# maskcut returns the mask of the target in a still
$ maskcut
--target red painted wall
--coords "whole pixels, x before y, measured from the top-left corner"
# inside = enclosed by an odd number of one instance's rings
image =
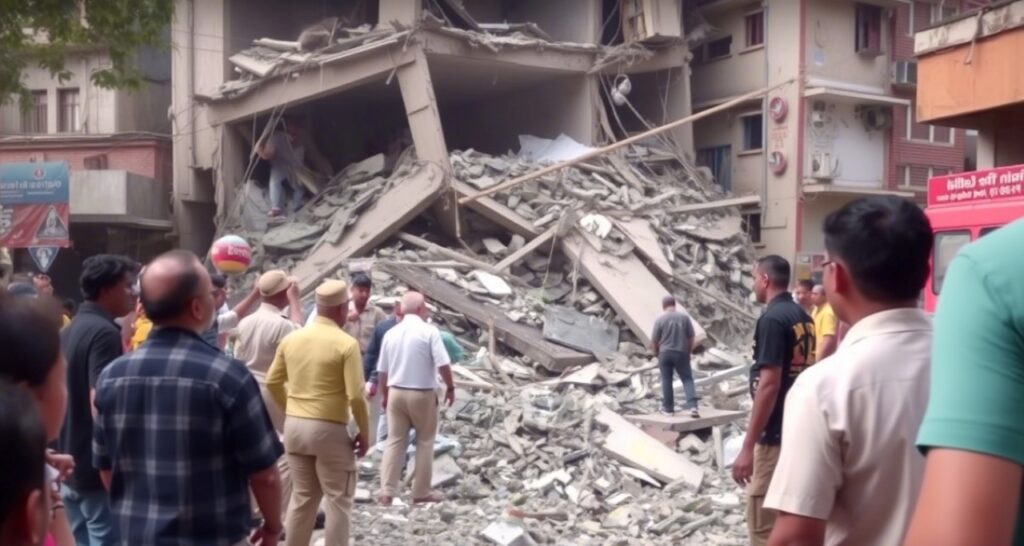
[[[172,179],[172,168],[171,145],[169,140],[147,138],[142,140],[120,141],[117,136],[97,142],[49,142],[17,143],[7,142],[0,146],[0,163],[19,162],[27,162],[42,155],[43,161],[68,161],[72,170],[86,170],[85,158],[105,154],[107,158],[106,170],[123,170],[152,178],[169,186]]]

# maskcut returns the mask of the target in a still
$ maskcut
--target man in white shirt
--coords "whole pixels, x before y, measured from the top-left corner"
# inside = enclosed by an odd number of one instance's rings
[[[853,201],[827,217],[824,224],[826,257],[823,280],[835,314],[853,325],[835,354],[801,373],[786,397],[780,458],[766,496],[765,507],[779,511],[768,545],[900,545],[913,511],[921,483],[924,459],[913,445],[927,405],[930,370],[931,320],[916,304],[928,276],[933,237],[927,218],[918,206],[897,197],[872,197]]]
[[[416,431],[416,447],[412,495],[414,503],[441,502],[443,495],[430,489],[431,484],[434,440],[436,436],[439,410],[436,392],[438,373],[446,384],[445,400],[449,406],[454,402],[455,393],[449,357],[443,343],[439,330],[426,322],[428,311],[423,294],[408,291],[400,301],[404,319],[384,335],[378,366],[378,381],[383,405],[387,413],[389,430],[381,469],[382,485],[380,503],[390,507],[397,491],[410,428]]]

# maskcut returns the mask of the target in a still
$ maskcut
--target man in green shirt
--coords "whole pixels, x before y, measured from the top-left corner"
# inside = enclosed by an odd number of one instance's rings
[[[1024,513],[1021,509],[1022,479],[1024,475],[1024,273],[1024,220],[1019,220],[962,249],[950,265],[944,281],[935,318],[930,401],[917,441],[927,458],[923,483],[905,546],[988,545],[1024,544]]]

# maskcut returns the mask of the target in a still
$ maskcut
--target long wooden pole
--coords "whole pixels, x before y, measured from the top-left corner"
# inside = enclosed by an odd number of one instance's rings
[[[670,130],[696,121],[731,108],[749,100],[761,97],[779,88],[794,82],[796,78],[792,78],[784,82],[757,90],[738,97],[722,104],[630,137],[600,148],[595,149],[576,158],[549,166],[537,171],[491,187],[487,189],[459,199],[459,204],[462,205],[496,193],[593,158]]]

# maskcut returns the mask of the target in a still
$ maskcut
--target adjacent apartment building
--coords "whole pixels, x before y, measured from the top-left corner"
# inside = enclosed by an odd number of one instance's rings
[[[98,87],[89,77],[94,69],[109,65],[109,56],[101,46],[82,46],[70,51],[67,64],[72,76],[63,82],[52,76],[48,70],[31,64],[22,74],[22,81],[32,94],[29,105],[12,99],[0,105],[0,163],[66,161],[70,168],[70,234],[74,247],[60,250],[49,272],[58,293],[69,298],[78,295],[77,283],[83,258],[102,252],[122,253],[143,260],[172,245],[167,236],[172,228],[169,192],[171,185],[171,143],[168,113],[171,92],[169,51],[140,51],[135,59],[146,80],[140,88],[115,90]],[[37,269],[26,249],[14,249],[15,272],[33,273]]]
[[[759,2],[740,0],[690,0],[685,15],[691,38],[700,37],[693,49],[692,90],[694,112],[704,111],[760,88],[775,87],[764,99],[756,99],[703,119],[693,128],[697,162],[710,170],[722,188],[738,196],[759,196],[745,212],[746,228],[763,253],[776,253],[794,260],[799,278],[814,277],[825,257],[821,227],[826,214],[860,196],[878,194],[897,195],[923,203],[928,178],[965,169],[966,131],[918,123],[914,113],[917,69],[914,57],[914,32],[956,15],[962,7],[956,1],[852,0],[774,0]]]

